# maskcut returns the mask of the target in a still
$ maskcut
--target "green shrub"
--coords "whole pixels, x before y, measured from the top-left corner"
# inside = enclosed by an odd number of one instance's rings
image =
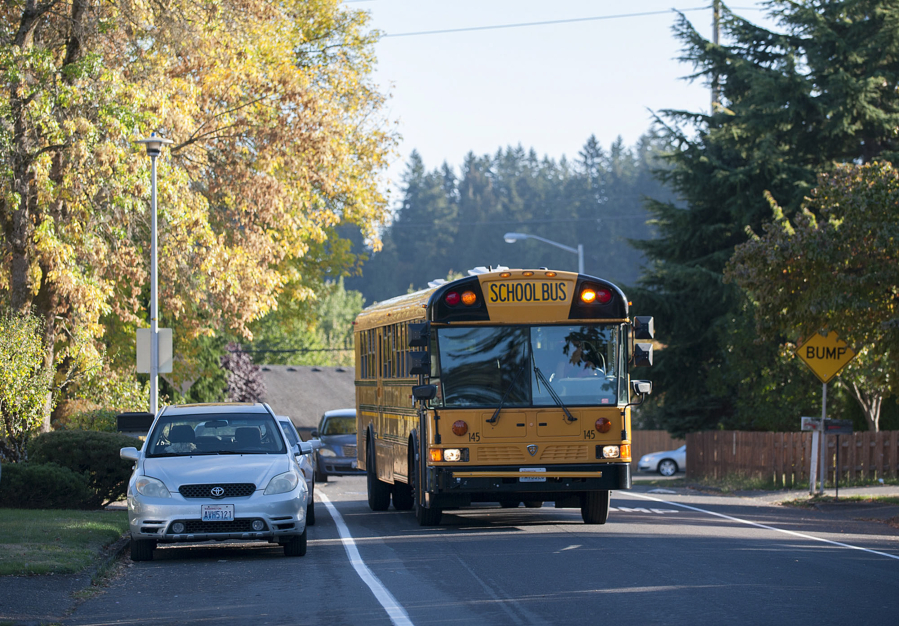
[[[105,409],[97,409],[93,410],[79,412],[72,415],[66,420],[64,428],[68,430],[103,431],[104,432],[116,432],[117,426],[117,411]]]
[[[0,507],[26,509],[83,509],[96,508],[99,504],[95,492],[89,487],[87,475],[74,472],[70,469],[51,463],[19,462],[21,463],[4,464],[0,481]]]
[[[29,461],[37,463],[55,463],[68,468],[77,473],[84,473],[88,475],[89,484],[96,494],[96,501],[103,505],[122,499],[126,495],[127,485],[131,474],[132,462],[120,458],[119,452],[122,447],[138,447],[142,444],[138,439],[119,433],[73,430],[61,430],[41,434],[32,440],[28,446]]]

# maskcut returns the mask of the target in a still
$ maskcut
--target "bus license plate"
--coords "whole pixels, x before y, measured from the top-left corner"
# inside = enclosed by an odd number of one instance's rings
[[[230,505],[201,505],[201,518],[203,522],[230,521],[234,521],[234,504]]]
[[[546,482],[546,476],[523,476],[518,479],[522,482]],[[521,472],[544,472],[547,470],[544,468],[520,468]]]

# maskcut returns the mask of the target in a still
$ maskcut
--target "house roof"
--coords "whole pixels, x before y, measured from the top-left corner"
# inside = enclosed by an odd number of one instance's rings
[[[353,367],[327,366],[308,366],[262,365],[261,372],[266,389],[263,401],[269,404],[277,415],[287,415],[304,438],[308,438],[307,434],[312,428],[316,428],[323,413],[328,410],[355,407],[355,373]]]

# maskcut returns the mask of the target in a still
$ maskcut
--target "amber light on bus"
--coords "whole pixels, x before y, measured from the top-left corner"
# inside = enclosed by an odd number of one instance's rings
[[[467,306],[471,306],[476,303],[477,299],[476,294],[472,291],[465,291],[461,297],[463,303]]]
[[[606,433],[610,431],[611,427],[611,421],[606,418],[598,418],[595,423],[595,428],[598,432],[602,433]]]

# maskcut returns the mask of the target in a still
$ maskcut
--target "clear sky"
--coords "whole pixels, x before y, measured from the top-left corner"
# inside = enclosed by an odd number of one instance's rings
[[[418,150],[429,170],[447,162],[457,170],[467,153],[494,154],[498,148],[519,145],[555,159],[575,158],[591,133],[606,148],[619,136],[630,146],[651,127],[652,113],[671,108],[708,112],[711,94],[704,82],[683,80],[693,67],[676,60],[680,48],[671,31],[677,17],[671,7],[682,10],[704,36],[712,36],[710,0],[592,0],[344,0],[348,7],[369,11],[372,26],[385,34],[376,47],[378,62],[375,80],[390,97],[386,112],[402,136],[396,160],[389,173],[391,188],[396,186],[413,149]],[[769,26],[759,0],[738,0],[730,7],[738,14]],[[562,23],[488,29],[482,27],[579,19]],[[473,28],[480,30],[413,35],[409,33]]]

